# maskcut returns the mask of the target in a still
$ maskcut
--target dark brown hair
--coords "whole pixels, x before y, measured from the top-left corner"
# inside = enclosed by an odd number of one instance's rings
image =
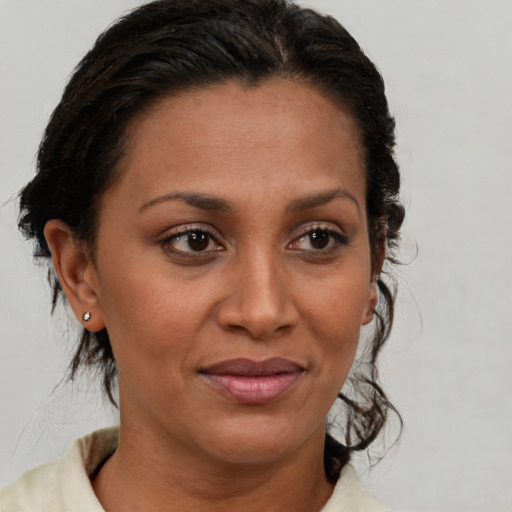
[[[38,153],[36,177],[21,191],[19,227],[24,234],[35,241],[35,257],[50,260],[51,255],[43,231],[48,219],[61,219],[71,227],[76,237],[94,248],[99,198],[118,176],[117,164],[125,149],[127,126],[159,99],[180,91],[235,80],[249,86],[277,77],[313,85],[348,108],[361,129],[366,169],[366,203],[371,254],[376,271],[379,251],[386,247],[387,260],[392,262],[404,213],[398,200],[399,172],[394,159],[394,122],[389,113],[381,76],[353,38],[336,20],[284,0],[161,0],[141,6],[116,22],[103,33],[75,70],[48,124]],[[345,405],[344,443],[340,444],[328,435],[325,452],[325,466],[328,477],[334,482],[353,450],[364,450],[382,430],[389,412],[394,408],[379,385],[376,360],[392,326],[394,298],[393,293],[381,274],[378,280],[380,295],[376,315],[374,336],[364,361],[351,373],[353,396],[338,395]],[[106,329],[93,334],[84,329],[70,368],[71,379],[84,365],[102,369],[104,387],[113,404],[117,370]],[[49,265],[54,307],[62,290],[54,271]]]

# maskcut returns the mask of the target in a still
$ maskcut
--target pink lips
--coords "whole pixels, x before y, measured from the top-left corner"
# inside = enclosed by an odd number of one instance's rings
[[[222,362],[203,369],[200,374],[209,384],[229,398],[244,404],[262,404],[273,401],[284,394],[292,387],[303,372],[303,368],[288,360],[280,358],[273,358],[258,362],[242,358]]]

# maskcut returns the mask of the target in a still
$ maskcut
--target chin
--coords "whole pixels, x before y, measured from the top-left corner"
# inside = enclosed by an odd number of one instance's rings
[[[274,418],[263,421],[255,419],[219,426],[221,430],[216,432],[210,432],[208,449],[216,458],[230,464],[239,465],[254,465],[271,464],[289,456],[309,443],[324,443],[324,427],[310,431],[288,421],[280,422]]]

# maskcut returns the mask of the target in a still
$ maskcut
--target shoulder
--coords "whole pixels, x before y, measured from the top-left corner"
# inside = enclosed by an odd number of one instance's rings
[[[62,459],[58,459],[40,467],[26,472],[14,483],[0,489],[0,512],[27,512],[37,510],[36,506],[41,510],[46,509],[59,511],[64,510],[61,505],[57,490],[58,484],[58,477],[62,463]]]
[[[352,466],[346,465],[342,470],[338,481],[331,497],[324,507],[320,512],[391,512],[386,508],[380,504],[372,494],[361,487],[358,475]]]
[[[0,489],[0,512],[38,512],[42,511],[63,512],[103,512],[90,483],[90,476],[98,465],[115,450],[117,445],[118,433],[117,429],[106,429],[94,433],[73,443],[64,456],[42,466],[24,473],[17,482]]]

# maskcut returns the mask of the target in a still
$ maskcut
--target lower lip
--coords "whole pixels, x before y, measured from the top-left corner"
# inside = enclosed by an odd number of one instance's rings
[[[208,383],[227,397],[244,404],[264,404],[275,400],[283,395],[291,389],[299,378],[302,372],[298,372],[283,373],[281,374],[258,376],[222,375],[205,373],[201,374]]]

